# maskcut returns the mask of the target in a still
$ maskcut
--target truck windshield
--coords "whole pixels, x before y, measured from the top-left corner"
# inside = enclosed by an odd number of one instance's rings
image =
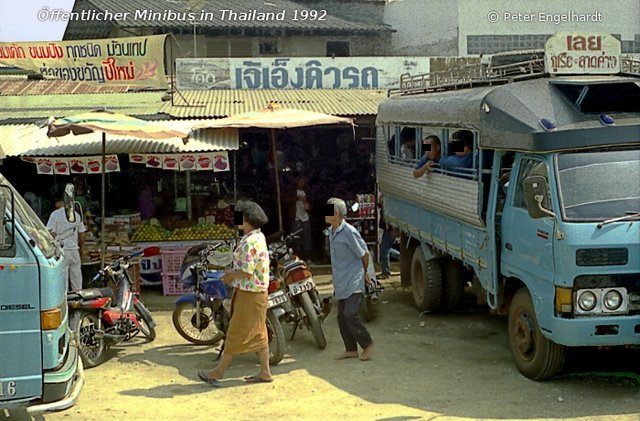
[[[560,197],[563,215],[565,220],[586,221],[601,220],[619,217],[632,212],[640,212],[640,148],[630,150],[604,151],[581,153],[564,153],[557,156],[557,163]]]
[[[41,251],[46,258],[50,258],[54,256],[56,251],[56,246],[53,238],[37,215],[29,206],[23,198],[6,179],[1,173],[0,176],[0,184],[4,185],[9,187],[13,193],[13,197],[15,206],[15,217],[25,231]],[[11,199],[10,195],[6,189],[0,189],[0,194],[4,195],[7,205],[7,209],[11,211]]]

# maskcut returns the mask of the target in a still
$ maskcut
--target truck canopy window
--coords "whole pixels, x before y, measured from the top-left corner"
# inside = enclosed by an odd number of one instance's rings
[[[553,85],[575,106],[582,112],[587,113],[611,113],[634,112],[640,112],[640,82],[624,82],[622,83],[573,84],[554,83]]]

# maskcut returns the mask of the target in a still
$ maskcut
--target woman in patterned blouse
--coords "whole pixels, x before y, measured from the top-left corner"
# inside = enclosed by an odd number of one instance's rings
[[[225,271],[222,281],[231,284],[234,289],[231,311],[231,317],[221,360],[215,369],[207,372],[202,370],[198,372],[200,379],[214,386],[220,386],[219,381],[235,355],[256,352],[260,362],[260,372],[256,375],[244,378],[247,383],[272,382],[269,361],[269,348],[266,322],[267,310],[267,293],[269,282],[269,255],[265,237],[260,228],[269,220],[259,205],[251,201],[245,201],[236,203],[236,211],[242,212],[243,222],[239,227],[245,234],[240,240],[234,252],[234,270]]]

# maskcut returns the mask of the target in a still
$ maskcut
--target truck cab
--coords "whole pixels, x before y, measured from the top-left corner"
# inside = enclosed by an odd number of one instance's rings
[[[32,414],[68,408],[76,402],[83,385],[83,372],[75,339],[68,327],[68,315],[66,299],[67,282],[63,279],[62,254],[54,239],[32,209],[7,180],[0,173],[0,211],[3,218],[0,228],[0,409],[20,409]]]
[[[524,62],[520,51],[516,61],[494,66],[489,62],[455,72],[401,77],[401,88],[390,92],[390,98],[381,104],[378,111],[377,168],[378,182],[385,199],[385,220],[401,232],[401,278],[404,285],[412,287],[414,299],[419,310],[439,311],[457,308],[466,285],[471,285],[480,303],[487,304],[494,312],[509,316],[508,335],[514,362],[522,374],[532,379],[546,379],[558,373],[564,365],[567,346],[638,346],[640,340],[640,62],[615,55],[604,51],[589,53],[573,51],[575,61],[558,61],[557,56],[567,57],[558,47],[583,35],[558,34],[544,52],[532,52]],[[432,170],[414,179],[416,161],[401,156],[397,141],[413,137],[419,159],[424,138],[435,135],[441,143],[442,159],[458,150],[449,141],[461,130],[473,135],[472,164],[466,168],[452,168],[434,163]],[[604,65],[603,74],[580,74],[574,67],[566,74],[554,67],[569,62],[589,66]],[[617,46],[614,38],[602,36],[602,45]]]

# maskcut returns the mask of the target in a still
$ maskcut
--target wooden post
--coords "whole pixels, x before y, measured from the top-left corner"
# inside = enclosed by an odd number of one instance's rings
[[[275,129],[271,129],[272,152],[274,159],[274,165],[277,199],[278,215],[279,231],[283,231],[281,197],[280,186],[279,168],[278,163],[278,158],[277,154],[276,145]]]
[[[101,228],[100,241],[101,263],[101,269],[104,269],[105,265],[105,257],[106,253],[105,240],[105,214],[106,182],[105,168],[106,154],[106,133],[102,131],[102,157],[101,180]]]

